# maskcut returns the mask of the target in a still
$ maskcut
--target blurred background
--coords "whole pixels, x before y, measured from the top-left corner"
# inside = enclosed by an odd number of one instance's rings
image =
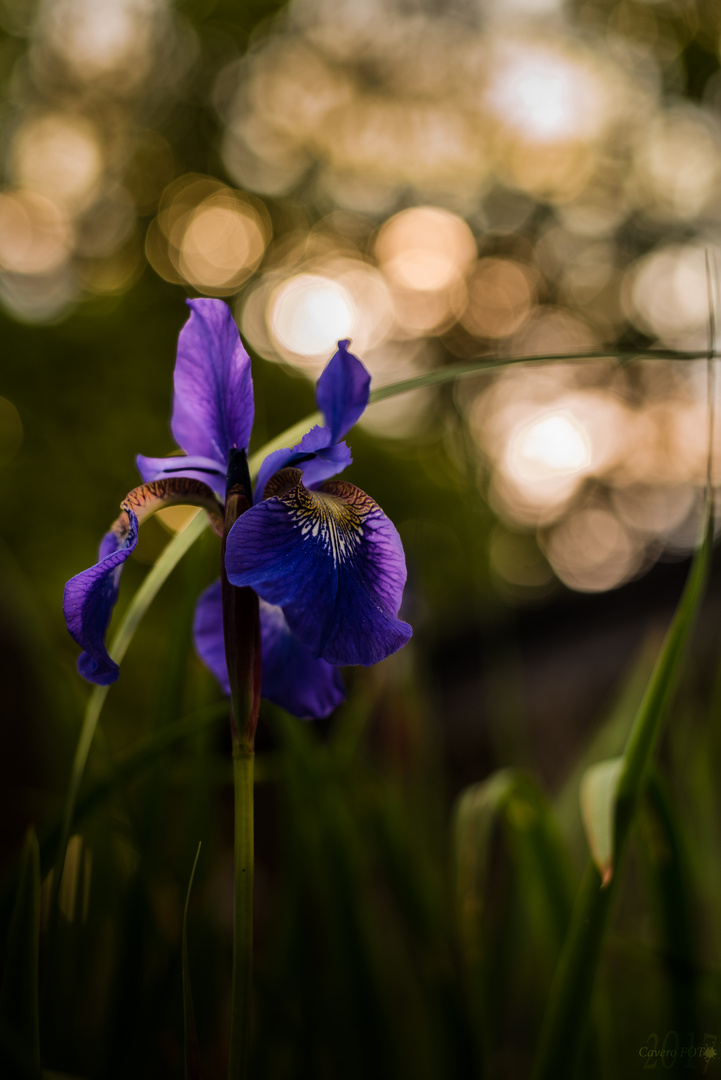
[[[721,8],[711,0],[242,0],[0,0],[0,663],[5,721],[0,740],[2,861],[9,866],[28,820],[49,828],[60,807],[86,694],[59,608],[64,581],[94,560],[97,543],[135,479],[134,456],[168,454],[172,368],[187,295],[221,297],[231,305],[254,364],[257,415],[253,450],[314,408],[313,384],[340,338],[348,337],[379,385],[472,358],[594,353],[595,360],[521,365],[397,397],[370,408],[350,438],[356,461],[347,477],[375,497],[399,527],[410,567],[405,616],[416,628],[413,646],[376,670],[349,673],[357,704],[346,726],[362,735],[373,769],[412,772],[418,760],[435,762],[439,830],[455,792],[501,765],[529,765],[557,793],[593,728],[610,709],[630,658],[674,607],[699,530],[709,434],[704,362],[604,359],[604,349],[703,351],[708,335],[707,257],[721,250]],[[96,772],[148,730],[218,700],[217,690],[192,656],[188,629],[196,594],[216,571],[218,550],[207,536],[163,593],[132,648],[107,707]],[[172,953],[200,821],[215,837],[213,864],[204,869],[207,925],[221,928],[216,961],[222,968],[230,869],[226,746],[218,732],[204,736],[205,769],[194,797],[198,829],[167,839],[171,808],[189,783],[183,756],[165,778],[169,800],[156,796],[149,833],[167,861],[142,910]],[[111,961],[95,970],[99,1028],[58,1022],[56,1056],[69,1070],[97,1069],[100,1027],[112,1044]],[[259,811],[260,940],[278,891],[280,810],[270,793]],[[128,825],[139,820],[135,789],[122,809],[112,802],[101,822],[117,836],[113,870],[127,885],[148,853]],[[121,610],[183,515],[150,521],[124,575]],[[713,602],[696,653],[700,694],[707,701],[716,666],[718,613]],[[170,1028],[148,1056],[157,1075],[177,1067],[177,1037]],[[274,761],[280,737],[271,717],[261,730],[261,749]],[[98,856],[91,838],[77,836],[77,872]],[[101,918],[94,950],[119,948]],[[331,722],[319,726],[320,741],[340,737]],[[87,1036],[87,1054],[73,1065],[74,1047]]]

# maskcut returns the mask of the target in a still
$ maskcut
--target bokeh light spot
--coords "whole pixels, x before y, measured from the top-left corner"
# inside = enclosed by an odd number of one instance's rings
[[[251,274],[261,261],[266,243],[260,222],[251,207],[242,205],[236,200],[221,195],[205,200],[190,216],[181,239],[178,267],[188,281],[202,291],[236,288]]]
[[[356,318],[356,310],[351,296],[342,285],[322,276],[310,274],[301,274],[290,279],[278,287],[270,298],[269,311],[269,327],[281,346],[302,357],[309,357],[328,353],[333,350],[338,340],[352,336]]]
[[[75,206],[83,204],[92,193],[99,180],[103,167],[102,152],[92,125],[82,118],[61,114],[51,114],[28,120],[20,129],[14,141],[12,157],[12,172],[19,185],[43,193],[57,201]]]
[[[471,275],[468,284],[468,305],[461,318],[462,325],[474,335],[494,339],[506,337],[517,330],[529,314],[534,300],[534,290],[530,272],[516,261],[498,258],[481,259]]]
[[[642,553],[616,516],[607,509],[591,507],[579,510],[566,518],[552,531],[544,546],[547,555],[558,577],[570,587],[578,591],[596,592],[611,589],[623,583],[640,565]]]
[[[582,423],[571,412],[561,411],[536,419],[524,427],[514,436],[509,445],[507,460],[509,472],[524,482],[549,479],[559,476],[570,476],[590,467],[592,460],[591,444],[586,430]]]
[[[58,268],[68,256],[70,236],[65,217],[55,204],[43,196],[26,191],[0,193],[0,268],[19,274],[46,274]]]
[[[427,206],[413,208],[399,213],[386,222],[380,231],[376,243],[376,255],[384,272],[391,282],[403,288],[425,292],[439,291],[451,287],[464,273],[477,254],[475,241],[468,225],[458,216],[442,209]]]
[[[548,46],[516,42],[506,44],[501,48],[498,62],[487,90],[487,101],[493,112],[506,124],[531,142],[557,142],[579,137],[590,138],[596,133],[603,115],[602,91],[591,72],[577,59]]]

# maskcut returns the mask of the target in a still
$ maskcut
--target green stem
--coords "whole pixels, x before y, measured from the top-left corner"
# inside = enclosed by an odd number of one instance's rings
[[[248,1075],[252,984],[254,843],[253,807],[254,750],[235,744],[233,756],[235,823],[234,934],[233,939],[232,996],[229,1066],[228,1080],[246,1080]]]
[[[578,894],[551,992],[537,1053],[537,1063],[532,1080],[564,1080],[575,1075],[577,1062],[585,1032],[585,1023],[590,1007],[595,975],[600,960],[605,932],[618,878],[617,872],[607,887],[602,888],[600,875],[593,862],[589,861]]]
[[[199,511],[183,530],[170,541],[132,599],[108,651],[112,658],[120,664],[142,618],[171,572],[208,525],[208,520],[204,512]],[[91,693],[86,709],[82,727],[74,758],[65,806],[58,850],[54,871],[51,910],[54,912],[64,864],[66,847],[70,836],[76,803],[90,748],[92,744],[101,711],[109,690],[109,686],[96,686]]]
[[[57,901],[64,868],[67,845],[71,834],[79,792],[89,753],[95,734],[101,712],[110,686],[95,686],[89,697],[74,758],[66,797],[53,873],[46,952],[48,957],[43,998],[43,1012],[49,1007],[48,990],[53,981],[54,950],[58,913]],[[119,665],[141,620],[171,572],[208,525],[208,518],[204,512],[199,511],[183,530],[169,542],[132,599],[108,651]]]

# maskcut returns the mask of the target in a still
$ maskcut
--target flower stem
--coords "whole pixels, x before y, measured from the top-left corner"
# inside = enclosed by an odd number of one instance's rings
[[[224,639],[231,698],[231,731],[233,751],[234,798],[234,918],[233,937],[231,1023],[229,1055],[229,1080],[247,1080],[250,1055],[250,1030],[252,995],[254,852],[254,742],[260,701],[261,669],[259,605],[258,596],[249,588],[237,588],[229,582],[225,568],[225,552],[228,535],[239,516],[252,505],[252,490],[245,451],[234,449],[229,452],[224,529],[221,557],[221,577]]]
[[[254,773],[254,751],[236,743],[233,751],[235,841],[234,848],[235,875],[234,880],[234,918],[231,1025],[228,1080],[246,1080],[248,1075],[252,984],[254,846],[253,799]]]

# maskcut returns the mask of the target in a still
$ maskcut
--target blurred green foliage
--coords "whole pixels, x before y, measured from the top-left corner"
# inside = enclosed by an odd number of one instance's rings
[[[454,418],[457,400],[443,389],[421,440],[385,440],[354,432],[351,480],[371,492],[400,529],[409,562],[408,616],[416,631],[412,647],[375,670],[348,671],[349,700],[331,721],[310,728],[264,705],[260,725],[257,799],[257,907],[253,1075],[264,1080],[527,1076],[573,896],[586,858],[577,799],[581,766],[620,751],[646,679],[645,623],[666,615],[682,575],[668,566],[624,601],[578,600],[557,592],[519,609],[491,589],[487,545],[496,520],[477,492],[477,455]],[[47,951],[49,879],[67,779],[87,695],[59,609],[63,582],[94,559],[96,546],[133,481],[135,453],[164,454],[172,448],[168,419],[175,341],[185,317],[184,288],[166,283],[146,266],[128,292],[86,297],[69,313],[46,325],[28,324],[0,311],[0,394],[18,410],[23,440],[9,461],[0,457],[0,668],[3,725],[0,730],[1,956],[6,988],[17,967],[17,943],[32,939],[33,854],[20,851],[27,824],[36,826],[41,843],[40,1034],[45,1076],[175,1078],[183,1071],[182,913],[198,841],[202,846],[188,908],[188,951],[199,1042],[206,1080],[224,1076],[229,1009],[232,872],[232,801],[227,710],[191,648],[191,621],[197,592],[217,575],[218,542],[206,534],[175,572],[138,632],[106,706],[81,795],[52,954]],[[580,1076],[626,1077],[645,1065],[642,1048],[679,1047],[673,1069],[682,1070],[681,1047],[715,1045],[721,1013],[720,771],[717,580],[708,603],[631,848],[604,959]],[[190,0],[177,8],[197,32],[201,58],[159,122],[181,171],[222,175],[218,121],[207,101],[215,73],[259,36],[278,3]],[[665,33],[684,28],[683,47],[665,75],[672,92],[698,100],[718,68],[715,5],[652,4]],[[312,385],[289,369],[253,356],[258,415],[254,448],[314,408]],[[483,835],[473,848],[472,943],[457,890],[450,808],[460,786],[485,781]],[[0,68],[8,103],[34,5],[3,2]],[[6,989],[0,999],[0,1076],[36,1077],[36,1064],[19,1044]],[[150,521],[124,574],[119,615],[168,538],[163,527]],[[645,4],[576,4],[589,26],[642,17]],[[292,210],[268,200],[277,234],[293,228]],[[548,728],[534,724],[538,698],[553,716]],[[694,1075],[719,1066],[695,1057]]]

